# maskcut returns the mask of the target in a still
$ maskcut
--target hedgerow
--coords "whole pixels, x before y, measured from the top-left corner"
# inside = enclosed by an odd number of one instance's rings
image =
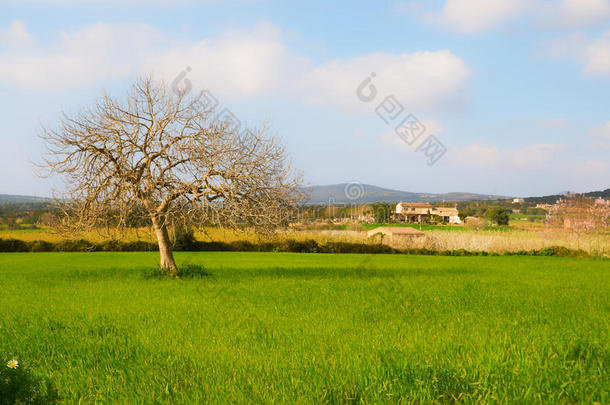
[[[312,239],[300,241],[289,239],[280,241],[254,243],[247,241],[222,242],[218,241],[205,242],[193,240],[188,243],[179,243],[174,247],[176,251],[194,251],[277,252],[312,253],[355,253],[378,254],[400,254],[446,256],[498,256],[498,253],[492,252],[461,249],[451,250],[442,250],[422,248],[397,249],[384,244],[375,244],[340,242],[330,242],[320,243]],[[138,241],[126,241],[111,240],[95,243],[83,239],[65,240],[59,242],[35,241],[24,241],[16,239],[0,239],[0,252],[88,252],[103,251],[107,252],[158,251],[158,245],[152,242]],[[561,246],[552,246],[539,249],[502,252],[503,255],[538,256],[578,257],[591,256],[582,250],[571,249]]]

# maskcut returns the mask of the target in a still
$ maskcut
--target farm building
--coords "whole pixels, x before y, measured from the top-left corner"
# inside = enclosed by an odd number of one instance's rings
[[[462,222],[459,217],[457,208],[445,207],[439,207],[432,210],[431,215],[437,215],[443,218],[443,222],[451,224],[461,224]]]
[[[401,202],[397,204],[395,212],[395,218],[399,221],[411,223],[419,223],[433,216],[437,216],[441,217],[444,223],[456,224],[460,224],[461,222],[456,208],[446,207],[433,207],[430,203],[424,202]]]
[[[367,232],[367,237],[372,237],[376,235],[380,236],[389,242],[397,242],[402,240],[424,236],[424,232],[408,227],[378,227]]]
[[[423,219],[429,217],[431,212],[434,208],[430,203],[424,202],[399,202],[396,207],[395,211],[397,220],[412,223],[417,223],[422,222]]]

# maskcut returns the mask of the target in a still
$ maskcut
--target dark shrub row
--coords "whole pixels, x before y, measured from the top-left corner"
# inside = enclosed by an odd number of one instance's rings
[[[190,240],[186,243],[176,243],[175,250],[180,251],[232,251],[253,252],[257,251],[270,252],[323,253],[379,253],[448,256],[498,256],[498,253],[482,251],[471,251],[463,249],[451,250],[433,250],[424,248],[412,249],[396,249],[383,244],[368,244],[341,242],[329,242],[320,244],[314,240],[306,240],[302,241],[290,240],[271,242],[252,243],[247,241],[223,242],[206,242]],[[98,243],[93,243],[82,239],[74,240],[66,240],[55,243],[43,241],[34,241],[28,242],[15,239],[0,239],[0,252],[69,252],[114,251],[122,252],[135,251],[158,251],[158,244],[144,241],[126,242],[111,240]],[[573,257],[584,257],[589,255],[582,250],[575,250],[559,246],[554,246],[536,250],[509,252],[504,252],[503,255],[550,256]]]
[[[132,242],[123,242],[112,240],[106,241],[99,243],[93,243],[83,239],[71,240],[64,240],[56,243],[44,241],[30,241],[30,242],[14,239],[0,239],[0,252],[49,252],[53,251],[60,252],[77,252],[100,251],[151,251],[158,250],[157,243],[152,243],[140,241]]]
[[[588,253],[580,249],[576,250],[567,248],[562,246],[552,246],[536,250],[526,251],[524,250],[512,252],[505,252],[504,255],[519,255],[542,256],[549,256],[572,257],[583,257],[590,256]]]

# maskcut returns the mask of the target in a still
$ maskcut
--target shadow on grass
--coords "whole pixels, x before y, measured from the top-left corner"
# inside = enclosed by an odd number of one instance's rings
[[[340,279],[344,278],[359,279],[389,278],[404,277],[441,277],[449,275],[458,276],[469,274],[475,271],[465,268],[449,268],[445,269],[429,268],[407,269],[383,269],[358,267],[348,268],[308,267],[297,267],[289,268],[279,267],[257,268],[248,269],[240,268],[236,269],[228,268],[216,269],[212,272],[194,267],[179,273],[179,277],[184,278],[201,278],[212,277],[216,279]]]
[[[189,264],[179,266],[178,271],[177,277],[181,279],[185,279],[194,278],[201,279],[205,278],[212,277],[212,273],[208,272],[203,266],[199,265]],[[171,278],[165,270],[159,268],[151,269],[147,269],[144,274],[145,278],[150,278],[167,279]]]
[[[258,279],[265,280],[300,279],[304,280],[325,279],[375,279],[400,278],[415,278],[459,277],[478,272],[472,269],[463,267],[435,268],[429,267],[407,268],[384,268],[368,267],[367,264],[350,267],[318,267],[314,266],[292,267],[256,267],[248,268],[216,267],[210,268],[197,264],[183,264],[179,266],[177,279],[184,280],[251,280]],[[59,285],[67,281],[90,282],[98,282],[126,280],[132,279],[157,280],[172,280],[173,278],[164,271],[157,267],[114,268],[110,266],[106,268],[74,269],[67,269],[60,271],[36,276],[32,281],[46,285]]]

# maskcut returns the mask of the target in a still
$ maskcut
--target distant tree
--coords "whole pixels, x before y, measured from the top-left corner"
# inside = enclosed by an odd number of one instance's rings
[[[429,218],[428,223],[435,224],[442,224],[443,222],[443,217],[436,215],[432,214],[434,215],[430,215]]]
[[[523,215],[524,214],[531,215],[545,215],[548,213],[543,209],[541,208],[529,207],[522,210]]]
[[[464,221],[466,217],[473,216],[477,213],[476,212],[473,208],[469,207],[465,207],[461,209],[458,208],[459,212],[458,211],[458,216],[460,219],[460,220]]]
[[[505,208],[497,206],[492,206],[487,209],[486,214],[486,218],[500,225],[508,225],[509,221],[509,215],[510,211]]]
[[[47,226],[52,226],[57,224],[57,219],[55,215],[53,213],[49,212],[45,212],[40,216],[39,221],[38,221],[40,225]]]
[[[19,228],[19,224],[17,218],[15,217],[7,217],[5,221],[7,225],[7,228],[10,230],[18,229]]]
[[[377,202],[370,204],[370,206],[375,223],[385,223],[389,222],[390,216],[391,218],[392,207],[390,203]]]
[[[61,199],[65,216],[62,223],[71,229],[86,229],[103,227],[109,224],[121,228],[136,221],[134,213],[142,213],[151,223],[158,241],[161,268],[175,277],[177,270],[167,229],[176,219],[191,224],[221,224],[233,227],[256,227],[264,231],[275,227],[300,198],[300,181],[288,164],[284,149],[263,130],[236,132],[228,123],[215,121],[213,110],[204,105],[202,95],[187,98],[187,91],[175,92],[163,83],[145,77],[135,81],[125,100],[121,101],[106,95],[95,105],[74,116],[64,116],[57,128],[43,128],[42,136],[48,148],[42,166],[51,174],[62,174],[67,180],[68,195]]]

